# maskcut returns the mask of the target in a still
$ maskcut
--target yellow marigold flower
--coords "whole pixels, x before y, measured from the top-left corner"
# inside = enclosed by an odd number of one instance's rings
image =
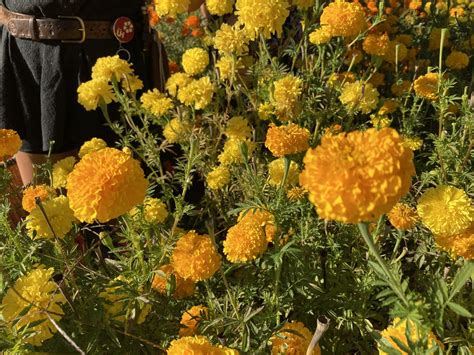
[[[363,49],[366,53],[370,55],[374,55],[382,57],[388,52],[390,45],[390,39],[386,33],[381,34],[377,33],[373,33],[367,35],[363,42]]]
[[[247,119],[241,116],[235,116],[228,120],[224,134],[230,139],[246,139],[251,138],[252,134],[252,130]]]
[[[69,174],[67,181],[67,187],[70,204],[75,216],[82,222],[92,223],[96,220],[105,223],[126,213],[135,206],[143,202],[148,184],[139,162],[120,150],[112,148],[105,148],[86,155],[74,168],[73,172]]]
[[[36,198],[38,197],[43,202],[50,198],[56,197],[56,192],[50,187],[46,185],[42,184],[40,185],[30,186],[23,191],[22,206],[25,211],[30,212],[36,207]]]
[[[270,103],[263,103],[259,105],[258,110],[258,115],[261,120],[268,120],[274,113],[274,106]]]
[[[187,12],[191,2],[190,0],[160,0],[158,1],[154,1],[155,5],[155,10],[158,16],[163,17],[167,16],[174,18],[179,14]]]
[[[139,90],[143,89],[144,85],[143,82],[138,76],[134,75],[126,75],[121,81],[121,86],[124,91],[130,93],[134,93]]]
[[[386,329],[381,332],[382,338],[391,345],[391,346],[402,354],[408,354],[399,347],[393,338],[397,339],[408,348],[408,340],[406,336],[407,326],[407,320],[400,320],[400,318],[395,318],[392,324]],[[428,345],[428,349],[430,349],[437,345],[444,349],[443,345],[439,341],[436,337],[431,331],[427,334],[419,334],[422,330],[418,327],[416,323],[410,321],[410,341],[415,343],[425,338],[426,335]],[[379,354],[390,354],[384,351],[383,351],[379,343],[378,347],[379,349]]]
[[[226,166],[219,166],[215,168],[207,175],[207,177],[206,181],[210,189],[214,190],[218,190],[222,188],[230,183],[230,172],[228,167]]]
[[[309,39],[310,43],[317,45],[319,45],[327,43],[332,39],[332,34],[329,27],[328,26],[324,26],[320,28],[319,28],[311,33],[309,35]]]
[[[146,222],[151,223],[163,223],[166,219],[168,215],[167,207],[161,200],[156,198],[146,197],[144,201],[143,208],[143,215]],[[136,206],[129,213],[133,218],[139,214],[139,210]]]
[[[104,57],[97,59],[96,63],[92,68],[92,80],[100,80],[109,81],[114,79],[120,81],[124,76],[133,74],[133,70],[130,63],[122,59],[117,55]]]
[[[389,222],[396,228],[400,230],[408,230],[414,228],[418,220],[418,216],[416,210],[405,203],[397,203],[390,211],[387,215]]]
[[[87,111],[96,110],[100,103],[108,104],[116,100],[116,98],[112,87],[107,80],[101,79],[96,79],[85,82],[80,85],[77,90],[78,96],[78,101]]]
[[[273,242],[275,235],[275,229],[274,216],[269,212],[265,210],[261,209],[250,209],[241,212],[238,217],[238,222],[247,223],[253,223],[258,225],[264,229],[267,242]]]
[[[356,80],[355,74],[351,72],[344,72],[342,73],[333,73],[328,79],[328,84],[329,86],[340,87],[347,83],[354,83]]]
[[[168,281],[173,275],[174,279],[175,288],[172,296],[176,299],[180,299],[189,297],[193,295],[195,291],[195,284],[193,280],[183,278],[176,273],[170,263],[160,267],[158,271],[155,275],[152,282],[152,287],[157,291],[162,294],[166,294]]]
[[[205,49],[199,48],[192,48],[185,51],[182,57],[182,65],[186,73],[190,75],[194,75],[202,73],[206,68],[209,64],[209,55]]]
[[[178,90],[186,86],[192,82],[193,80],[188,74],[179,72],[179,73],[172,74],[166,83],[166,89],[169,93],[169,94],[173,96],[177,96],[178,92]]]
[[[385,100],[381,108],[379,109],[378,114],[379,115],[385,115],[390,114],[396,111],[399,106],[400,106],[398,102],[397,101],[392,99],[387,99],[389,100]]]
[[[402,136],[403,140],[402,144],[413,151],[419,150],[422,147],[423,143],[422,139],[415,137]]]
[[[424,75],[417,78],[414,83],[414,90],[417,96],[427,99],[432,101],[438,99],[438,89],[439,77],[437,73],[428,73]]]
[[[217,29],[214,39],[214,47],[221,53],[229,55],[232,54],[241,55],[248,52],[248,42],[247,31],[240,27],[242,26],[238,23],[232,26],[227,24],[223,23],[218,31]]]
[[[224,15],[230,13],[234,12],[233,11],[234,0],[206,0],[206,6],[209,12],[213,15],[223,16]]]
[[[395,96],[399,97],[404,95],[410,92],[411,86],[411,82],[406,80],[404,80],[398,83],[394,83],[391,87],[391,91]]]
[[[269,174],[269,184],[276,187],[280,186],[284,177],[285,167],[285,162],[284,158],[280,158],[275,160],[268,164]],[[297,163],[293,161],[290,161],[287,178],[285,182],[285,187],[298,184],[299,175],[300,171]]]
[[[430,33],[428,49],[433,51],[434,50],[439,50],[441,45],[441,41],[442,29],[440,28],[432,28],[431,32]],[[443,45],[443,47],[449,47],[450,45],[450,35],[449,31],[446,31],[444,40]]]
[[[52,184],[53,188],[65,188],[67,183],[67,179],[68,175],[72,172],[76,161],[75,157],[67,157],[57,162],[53,165],[52,178]]]
[[[300,322],[293,321],[285,324],[278,332],[278,333],[270,338],[271,346],[271,355],[286,354],[306,354],[306,351],[312,339],[312,334],[304,324]],[[321,355],[321,350],[318,344],[313,351],[311,355]]]
[[[37,205],[26,218],[26,226],[29,236],[34,239],[40,239],[42,238],[51,239],[55,237],[62,238],[72,229],[75,219],[73,212],[70,208],[68,198],[62,195],[46,201],[41,205],[49,221],[47,221],[41,209]]]
[[[58,322],[64,314],[60,304],[67,301],[59,290],[57,285],[51,278],[54,272],[53,268],[47,269],[41,266],[31,271],[26,275],[19,278],[15,283],[6,293],[2,301],[2,309],[1,313],[6,324],[19,333],[27,326],[28,330],[24,335],[23,341],[36,346],[41,346],[43,341],[52,338],[57,329],[49,319],[48,314],[54,321]],[[33,323],[37,324],[33,326],[29,326]]]
[[[333,36],[353,37],[366,30],[367,26],[367,23],[363,9],[358,3],[347,2],[343,0],[336,0],[324,8],[320,20],[321,25],[328,26]]]
[[[249,140],[232,139],[228,139],[225,143],[222,153],[218,157],[219,162],[223,165],[239,164],[244,162],[244,158],[242,154],[241,147],[244,143],[247,147],[247,149],[249,156],[253,152],[256,146],[255,143]]]
[[[380,130],[372,128],[365,131],[359,131],[323,136],[321,145],[313,149],[308,150],[304,159],[305,169],[300,176],[300,184],[310,192],[310,200],[315,206],[320,217],[327,220],[334,220],[346,223],[358,223],[364,221],[374,221],[391,209],[400,198],[408,192],[411,182],[411,177],[415,172],[413,161],[413,152],[402,145],[400,136],[394,129],[384,128]]]
[[[171,257],[171,264],[178,275],[186,279],[190,279],[196,282],[211,278],[221,265],[221,257],[218,253],[212,240],[208,235],[199,235],[194,231],[190,231],[180,238],[177,242]]]
[[[445,250],[450,253],[455,257],[461,256],[466,260],[474,260],[474,223],[470,223],[472,225],[463,232],[452,235],[439,235],[435,236],[436,243],[441,249]]]
[[[167,355],[181,355],[185,354],[196,355],[237,355],[240,353],[233,349],[221,346],[213,346],[205,336],[194,336],[192,337],[183,337],[172,341],[169,348],[167,350]]]
[[[390,41],[388,48],[384,56],[383,55],[384,60],[392,64],[400,63],[406,59],[408,54],[408,50],[406,46],[402,43],[401,43],[394,41]]]
[[[256,259],[256,258],[261,256],[267,250],[268,242],[266,238],[265,229],[257,221],[250,218],[247,218],[240,221],[228,230],[226,239],[223,244],[225,253],[228,260],[233,263],[245,262]]]
[[[301,9],[306,9],[311,7],[314,6],[315,2],[315,0],[292,0],[290,1],[293,6],[296,6]]]
[[[310,132],[305,128],[303,128],[293,123],[289,123],[288,125],[278,126],[271,124],[267,132],[265,145],[272,153],[276,157],[282,157],[286,155],[299,153],[305,151],[309,148],[309,140]]]
[[[391,121],[388,117],[384,116],[375,115],[371,115],[370,123],[371,123],[373,127],[379,129],[389,127],[391,123]]]
[[[462,52],[458,51],[452,51],[448,56],[446,59],[446,66],[451,69],[456,70],[461,70],[465,68],[469,65],[469,56],[466,54]]]
[[[92,139],[84,143],[81,147],[78,154],[79,157],[82,158],[86,155],[93,152],[100,150],[107,147],[107,143],[102,139],[98,138],[92,138]]]
[[[254,39],[261,33],[266,38],[270,38],[272,34],[276,34],[279,38],[281,36],[284,23],[289,14],[289,3],[285,0],[274,0],[270,1],[266,0],[236,0],[236,11],[235,13],[238,17],[240,22],[244,24],[250,36]]]
[[[355,112],[361,112],[365,114],[369,113],[376,108],[379,100],[379,93],[376,88],[374,88],[372,84],[368,83],[364,83],[361,81],[357,81],[353,83],[347,83],[343,86],[341,94],[339,99],[346,107],[348,111]]]
[[[296,113],[297,106],[299,97],[302,92],[302,85],[303,83],[301,79],[292,75],[287,75],[281,79],[277,80],[274,84],[274,91],[273,95],[274,103],[273,103],[276,110],[276,113],[280,120],[284,121],[291,120]]]
[[[214,94],[215,88],[209,77],[206,76],[193,81],[186,86],[180,89],[178,93],[178,99],[184,104],[189,106],[193,105],[196,110],[202,109],[208,106],[211,102]]]
[[[157,89],[156,88],[148,91],[142,94],[140,100],[144,108],[149,111],[154,115],[158,117],[164,115],[174,107],[173,103],[171,99]]]
[[[163,131],[163,135],[171,144],[178,143],[182,143],[188,139],[192,129],[192,125],[188,122],[179,118],[174,118],[164,127]]]
[[[10,157],[16,154],[20,148],[22,144],[21,140],[17,132],[13,130],[7,129],[0,129],[0,162],[6,157]]]
[[[99,297],[105,300],[104,307],[107,315],[112,320],[121,323],[126,323],[130,320],[132,316],[136,316],[136,323],[139,324],[143,323],[151,310],[151,304],[145,304],[138,296],[135,300],[130,298],[130,295],[125,289],[129,283],[123,276],[119,276],[110,282],[103,292],[99,293]],[[138,305],[138,311],[136,312]]]
[[[198,326],[200,321],[203,317],[206,318],[208,317],[208,308],[202,305],[197,305],[199,306],[194,306],[184,312],[181,319],[180,323],[183,327],[180,328],[179,333],[179,337],[185,337],[189,336],[198,335]]]
[[[461,233],[469,227],[474,219],[474,209],[468,196],[463,190],[451,186],[443,185],[437,186],[439,187],[427,189],[419,199],[417,209],[423,223],[427,227],[436,235],[452,235]]]
[[[219,71],[220,79],[223,80],[231,80],[235,75],[237,71],[245,68],[240,58],[236,59],[232,56],[228,55],[225,55],[218,60],[215,65]]]
[[[287,195],[288,199],[295,202],[303,199],[307,193],[306,189],[302,187],[296,186],[287,191]]]

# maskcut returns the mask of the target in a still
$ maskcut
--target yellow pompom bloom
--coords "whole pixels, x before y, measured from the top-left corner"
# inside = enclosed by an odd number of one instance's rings
[[[391,123],[391,121],[388,117],[384,116],[376,115],[371,115],[370,123],[371,123],[373,127],[379,129],[389,127]]]
[[[285,0],[274,0],[270,1],[266,0],[236,0],[236,11],[235,13],[241,23],[243,23],[253,40],[261,34],[266,38],[270,38],[272,34],[276,34],[279,38],[281,36],[284,23],[289,14],[289,3]]]
[[[327,43],[332,39],[332,34],[329,27],[328,26],[324,26],[309,34],[309,39],[310,43],[317,45],[319,45]]]
[[[172,341],[169,348],[167,350],[167,355],[181,355],[185,354],[194,355],[237,355],[240,353],[233,349],[221,346],[213,346],[205,336],[195,336],[191,337],[183,337],[179,339]]]
[[[251,138],[252,134],[252,130],[249,124],[248,120],[241,116],[235,116],[228,120],[224,134],[230,139],[246,139]]]
[[[392,64],[400,63],[406,59],[408,54],[408,50],[404,44],[394,41],[390,41],[388,48],[384,56],[383,55],[384,60]]]
[[[108,317],[112,320],[121,323],[126,323],[130,320],[132,316],[136,316],[136,323],[139,324],[143,323],[151,310],[151,304],[145,303],[138,297],[135,300],[130,298],[130,293],[127,293],[125,289],[129,283],[123,276],[119,276],[110,282],[108,287],[102,292],[98,296],[104,300],[104,308]]]
[[[124,91],[128,93],[134,93],[139,90],[143,89],[144,85],[143,82],[138,76],[134,75],[126,75],[121,81],[121,86]]]
[[[295,202],[303,199],[307,193],[306,189],[302,187],[296,186],[287,191],[287,195],[288,199]]]
[[[408,230],[414,228],[418,220],[418,215],[415,209],[404,203],[397,203],[390,211],[387,215],[389,222],[396,228],[400,230]]]
[[[261,209],[250,209],[241,212],[238,218],[238,222],[247,223],[254,223],[265,229],[264,230],[267,242],[273,242],[275,235],[276,230],[275,229],[274,216],[269,212],[265,210]]]
[[[68,196],[70,200],[70,205],[76,217],[82,222],[92,223],[96,220],[105,223],[126,213],[135,206],[143,202],[148,184],[139,162],[124,152],[113,148],[105,148],[86,155],[74,168],[73,172],[69,174],[67,181]]]
[[[48,314],[54,321],[58,322],[64,314],[60,304],[67,301],[59,290],[57,285],[51,278],[54,272],[53,268],[46,269],[42,265],[40,267],[19,278],[15,283],[6,293],[2,301],[2,308],[1,313],[5,323],[19,333],[27,326],[28,330],[24,335],[23,341],[36,346],[41,346],[43,341],[52,338],[57,329],[49,319]],[[33,323],[37,323],[35,326],[29,326]]]
[[[463,190],[451,186],[443,185],[437,186],[439,187],[427,189],[419,199],[417,209],[420,217],[424,225],[436,235],[452,235],[461,233],[469,227],[474,219],[474,209],[468,196]]]
[[[210,14],[215,15],[222,16],[229,13],[232,13],[233,11],[234,0],[206,0],[206,6]]]
[[[276,157],[282,157],[286,155],[299,153],[305,151],[309,148],[309,142],[308,144],[310,134],[308,130],[290,122],[288,125],[278,126],[271,124],[267,132],[265,145],[272,153]]]
[[[301,9],[306,9],[311,7],[314,6],[315,2],[315,0],[292,0],[290,1],[293,6],[296,6]]]
[[[163,131],[163,135],[171,144],[178,143],[182,143],[188,139],[192,129],[192,124],[179,118],[174,118],[164,127]]]
[[[179,101],[186,105],[191,106],[193,105],[196,110],[202,109],[206,107],[211,103],[215,90],[215,88],[209,77],[205,76],[197,80],[193,80],[186,86],[185,86],[178,91],[178,97]]]
[[[102,139],[98,138],[92,138],[92,139],[84,143],[81,147],[78,154],[79,157],[82,158],[87,154],[100,150],[107,147],[107,143]]]
[[[397,109],[400,105],[397,101],[389,99],[390,100],[385,100],[381,108],[379,109],[378,114],[379,115],[383,116],[384,115],[390,114],[396,111]]]
[[[275,160],[268,164],[269,174],[269,184],[276,187],[280,186],[283,180],[285,171],[285,162],[284,158],[280,158]],[[292,185],[296,185],[298,183],[299,175],[300,171],[297,163],[293,161],[290,161],[287,178],[285,182],[285,186],[287,187]]]
[[[224,166],[220,166],[215,168],[207,175],[206,181],[210,189],[214,190],[218,190],[229,184],[230,180],[230,172],[228,167]]]
[[[171,264],[178,275],[179,275],[185,279],[190,279],[196,282],[211,278],[221,265],[221,256],[219,255],[213,242],[208,235],[199,235],[194,231],[190,231],[181,237],[177,242],[171,257]]]
[[[202,73],[206,68],[209,64],[209,55],[205,49],[199,48],[192,48],[185,51],[182,57],[182,65],[186,73],[190,75],[194,75]]]
[[[232,54],[241,55],[248,52],[248,44],[249,40],[247,36],[247,31],[238,23],[232,26],[225,23],[223,23],[218,31],[217,29],[215,36],[213,40],[214,47],[221,53],[229,55]]]
[[[245,218],[229,229],[227,233],[227,236],[223,244],[225,253],[228,260],[233,263],[245,262],[256,259],[256,258],[261,256],[267,250],[268,242],[266,236],[264,227],[262,227],[257,219],[249,218]]]
[[[7,129],[0,129],[0,162],[6,157],[10,157],[16,154],[20,148],[22,144],[21,140],[17,132],[13,130]]]
[[[324,9],[320,19],[321,26],[328,26],[333,36],[353,37],[366,30],[367,24],[363,8],[357,3],[347,2],[343,0],[337,0],[329,3]]]
[[[405,345],[409,349],[408,340],[406,336],[407,324],[407,320],[400,320],[400,318],[395,318],[391,326],[381,332],[382,338],[391,345],[391,346],[402,354],[408,354],[400,348],[392,338],[395,338]],[[420,330],[418,326],[414,322],[410,321],[410,341],[415,343],[423,339],[424,334],[420,334]],[[427,340],[428,349],[430,349],[437,345],[444,349],[443,345],[439,341],[434,334],[430,331],[426,336]],[[388,353],[382,350],[379,344],[379,354],[388,355]]]
[[[446,66],[451,69],[456,70],[461,70],[465,68],[469,65],[469,56],[466,54],[462,52],[458,51],[452,51],[448,56],[446,59]]]
[[[180,328],[179,333],[179,337],[185,337],[189,336],[198,335],[198,326],[200,321],[203,317],[206,318],[208,317],[208,308],[202,305],[197,305],[199,306],[194,306],[184,312],[181,319],[180,323],[183,327]]]
[[[77,89],[78,97],[78,101],[87,111],[96,110],[100,103],[108,104],[116,100],[116,98],[112,87],[107,80],[103,79],[97,79],[95,80],[91,80],[81,84]]]
[[[159,91],[160,90],[156,89],[150,90],[141,96],[140,100],[144,108],[149,111],[154,115],[158,117],[164,115],[174,107],[172,100],[164,94]]]
[[[143,208],[143,215],[146,222],[151,223],[163,223],[166,219],[168,215],[167,207],[161,200],[156,198],[146,197],[144,201]],[[133,217],[137,216],[139,213],[138,207],[135,207],[128,213]]]
[[[374,33],[367,35],[363,42],[363,50],[368,54],[372,55],[381,56],[381,57],[385,55],[389,49],[390,43],[390,39],[386,33],[380,34]]]
[[[407,147],[413,151],[419,150],[422,146],[423,144],[423,140],[417,137],[413,137],[403,136],[403,144],[406,148]]]
[[[329,86],[333,86],[339,88],[345,84],[348,83],[353,83],[356,81],[356,77],[354,73],[350,72],[344,72],[342,73],[335,73],[331,74],[327,81],[327,82]]]
[[[335,135],[323,135],[321,145],[313,149],[308,150],[304,159],[305,169],[300,176],[300,184],[310,192],[310,200],[315,206],[320,217],[327,220],[334,220],[346,223],[357,223],[365,221],[374,221],[391,209],[400,198],[408,192],[411,182],[411,177],[415,172],[413,161],[413,152],[401,144],[401,138],[395,130],[390,128],[377,129],[373,128],[364,131],[357,131]]]
[[[436,243],[441,249],[445,250],[451,254],[455,257],[461,256],[466,260],[474,260],[474,223],[471,223],[470,227],[464,231],[453,235],[439,235],[435,236]]]
[[[67,183],[67,178],[69,174],[73,171],[76,161],[75,157],[67,157],[57,162],[53,165],[52,178],[52,186],[57,189],[60,188],[65,188]]]
[[[228,139],[225,143],[222,153],[218,157],[219,162],[223,165],[238,164],[245,162],[242,153],[241,147],[244,143],[247,147],[248,154],[251,154],[254,150],[256,146],[255,143],[249,140],[232,139]]]
[[[228,55],[225,55],[218,60],[215,65],[219,71],[220,79],[223,80],[230,80],[235,77],[236,72],[245,68],[241,59],[241,58],[236,59],[232,56]]]
[[[361,112],[365,114],[369,113],[376,108],[379,100],[379,93],[376,88],[374,88],[372,84],[368,83],[364,83],[360,81],[357,81],[353,83],[347,83],[343,86],[341,94],[339,99],[346,107],[348,111],[355,112]]]
[[[278,332],[278,333],[270,338],[271,346],[271,355],[286,354],[306,354],[306,351],[312,339],[312,335],[308,328],[307,329],[303,323],[294,321],[285,324]],[[321,355],[321,350],[318,344],[313,351],[311,355]]]
[[[391,92],[396,96],[399,97],[404,95],[410,92],[411,86],[411,82],[407,81],[408,80],[404,80],[399,83],[396,83],[392,84],[391,88]]]
[[[104,57],[97,59],[96,63],[92,68],[92,80],[102,80],[107,82],[113,80],[119,81],[125,76],[133,74],[133,70],[130,63],[122,59],[117,55]]]
[[[273,102],[274,106],[276,110],[276,114],[280,120],[284,121],[291,120],[296,113],[297,106],[299,97],[302,92],[302,85],[303,83],[301,79],[292,75],[286,75],[286,76],[278,80],[274,83]]]
[[[56,238],[62,238],[72,229],[75,219],[73,212],[70,208],[68,198],[64,196],[59,196],[45,201],[42,206],[49,221],[47,221],[41,209],[37,205],[26,218],[26,227],[31,238],[38,239],[44,238],[49,239]]]
[[[38,197],[43,202],[50,198],[56,197],[56,192],[50,187],[46,185],[42,184],[40,185],[30,186],[23,191],[22,206],[25,211],[30,212],[36,207],[36,198]]]
[[[166,83],[166,89],[169,93],[169,94],[173,96],[177,96],[179,89],[183,88],[192,82],[193,80],[188,74],[184,73],[175,73],[170,76]]]
[[[155,0],[155,10],[158,16],[162,17],[166,16],[174,18],[179,14],[187,12],[192,0],[161,0],[157,1]]]
[[[162,294],[166,294],[168,281],[173,275],[175,287],[173,295],[174,299],[180,299],[189,297],[193,295],[195,291],[195,282],[189,279],[185,279],[178,275],[174,270],[171,264],[167,264],[160,267],[158,271],[155,275],[152,282],[152,288],[158,292]]]
[[[274,113],[274,106],[270,103],[263,103],[259,105],[258,110],[258,117],[262,120],[268,120]]]

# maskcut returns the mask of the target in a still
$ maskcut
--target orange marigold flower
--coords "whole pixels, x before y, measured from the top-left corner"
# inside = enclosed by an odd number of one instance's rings
[[[437,245],[442,249],[447,251],[455,257],[461,256],[466,260],[474,260],[474,223],[471,223],[470,227],[464,231],[460,233],[452,235],[439,235],[435,236],[435,240]]]
[[[178,275],[174,270],[171,264],[167,264],[160,267],[154,277],[152,283],[152,288],[158,292],[163,294],[167,294],[167,285],[169,280],[174,276],[174,281],[175,289],[174,287],[173,297],[176,299],[180,299],[189,297],[193,295],[195,291],[195,282],[189,279],[185,279]]]
[[[390,211],[387,215],[390,223],[396,228],[400,230],[408,230],[414,228],[418,220],[418,216],[416,210],[407,204],[403,203],[397,203]]]
[[[206,354],[227,355],[237,355],[240,353],[236,350],[235,350],[221,346],[213,346],[205,336],[194,336],[192,337],[183,337],[179,339],[172,341],[169,348],[167,350],[167,355],[181,355],[185,354],[194,355]]]
[[[98,151],[87,154],[74,168],[68,177],[67,184],[68,195],[71,207],[76,217],[83,222],[91,223],[95,220],[105,223],[128,212],[135,206],[143,202],[148,184],[138,161],[121,151],[113,148],[104,148]]]
[[[265,145],[272,153],[276,157],[282,157],[289,154],[293,154],[305,151],[309,148],[309,140],[310,132],[305,128],[303,128],[293,123],[289,123],[288,125],[276,126],[272,123],[267,132]]]
[[[446,59],[446,66],[451,69],[456,70],[461,70],[465,68],[469,65],[469,56],[466,54],[462,52],[458,51],[452,51],[448,56]]]
[[[264,230],[258,223],[246,220],[239,222],[228,230],[227,236],[223,244],[224,246],[224,252],[228,260],[234,263],[251,261],[255,259],[263,254],[267,250],[268,242],[266,239]]]
[[[286,354],[306,354],[306,351],[312,339],[312,335],[308,328],[307,329],[303,323],[294,321],[286,324],[278,332],[278,333],[270,338],[271,346],[271,355]],[[321,355],[321,350],[318,344],[313,350],[312,355]]]
[[[171,257],[171,264],[178,275],[186,279],[190,279],[196,282],[199,281],[211,278],[221,265],[221,256],[219,255],[213,242],[208,235],[199,235],[194,231],[190,231],[181,237],[176,244]]]
[[[0,129],[0,162],[6,157],[10,157],[17,153],[20,148],[22,144],[21,140],[17,132],[13,130],[7,129]]]
[[[335,220],[347,223],[358,223],[364,221],[373,221],[389,211],[402,196],[408,192],[411,182],[411,177],[415,172],[413,161],[413,152],[402,145],[402,139],[394,129],[386,128],[379,130],[372,128],[365,131],[357,131],[335,135],[323,135],[321,145],[313,149],[308,150],[304,159],[305,169],[300,176],[300,184],[310,192],[310,200],[315,206],[320,217],[327,220]]]
[[[349,2],[342,0],[337,0],[333,2],[330,2],[328,6],[324,8],[323,12],[320,19],[321,26],[329,26],[330,31],[333,36],[337,36],[350,37],[355,36],[362,32],[367,28],[367,24],[364,11],[361,5],[357,3]]]
[[[433,101],[438,98],[438,89],[439,77],[437,73],[428,73],[416,79],[414,83],[414,90],[417,96]]]
[[[253,209],[244,211],[239,214],[238,222],[248,222],[257,223],[261,227],[265,228],[265,235],[268,242],[273,242],[275,234],[274,217],[271,213],[265,210],[259,209]]]
[[[36,197],[41,198],[39,199],[43,202],[48,199],[56,196],[54,189],[44,184],[40,184],[42,185],[30,186],[23,191],[22,206],[25,211],[30,212],[36,207]]]
[[[394,41],[390,41],[388,48],[384,56],[384,60],[392,64],[400,63],[406,59],[408,54],[408,50],[406,46],[402,43],[401,43]]]
[[[410,92],[411,84],[411,82],[406,80],[402,80],[404,81],[394,83],[391,87],[391,91],[395,96],[399,97],[404,95]]]
[[[202,305],[197,305],[199,306],[194,306],[184,312],[181,319],[180,323],[183,327],[180,328],[179,332],[179,336],[182,337],[198,335],[198,326],[200,321],[203,317],[206,318],[208,317],[208,308]]]
[[[198,16],[194,15],[190,15],[185,19],[184,23],[187,27],[191,28],[195,28],[200,26],[201,22],[200,18]]]
[[[384,56],[387,52],[389,48],[390,43],[390,39],[386,33],[380,34],[374,33],[368,35],[364,40],[363,44],[363,48],[365,52],[371,55]]]

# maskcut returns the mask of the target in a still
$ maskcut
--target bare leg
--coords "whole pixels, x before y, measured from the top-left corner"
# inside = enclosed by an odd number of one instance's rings
[[[32,154],[19,151],[15,156],[16,160],[20,173],[23,184],[25,186],[29,184],[33,181],[34,171],[34,165],[44,164],[47,160],[47,155],[41,154]],[[73,156],[77,155],[77,151],[76,150],[67,152],[64,153],[52,154],[50,158],[53,163],[69,156]]]

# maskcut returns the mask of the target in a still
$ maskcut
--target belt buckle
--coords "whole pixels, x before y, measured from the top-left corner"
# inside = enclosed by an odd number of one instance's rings
[[[85,42],[86,38],[86,29],[85,24],[83,19],[77,16],[58,16],[59,19],[66,19],[77,20],[79,23],[81,27],[79,30],[82,34],[82,36],[80,40],[62,40],[61,43],[75,43],[79,44]]]

